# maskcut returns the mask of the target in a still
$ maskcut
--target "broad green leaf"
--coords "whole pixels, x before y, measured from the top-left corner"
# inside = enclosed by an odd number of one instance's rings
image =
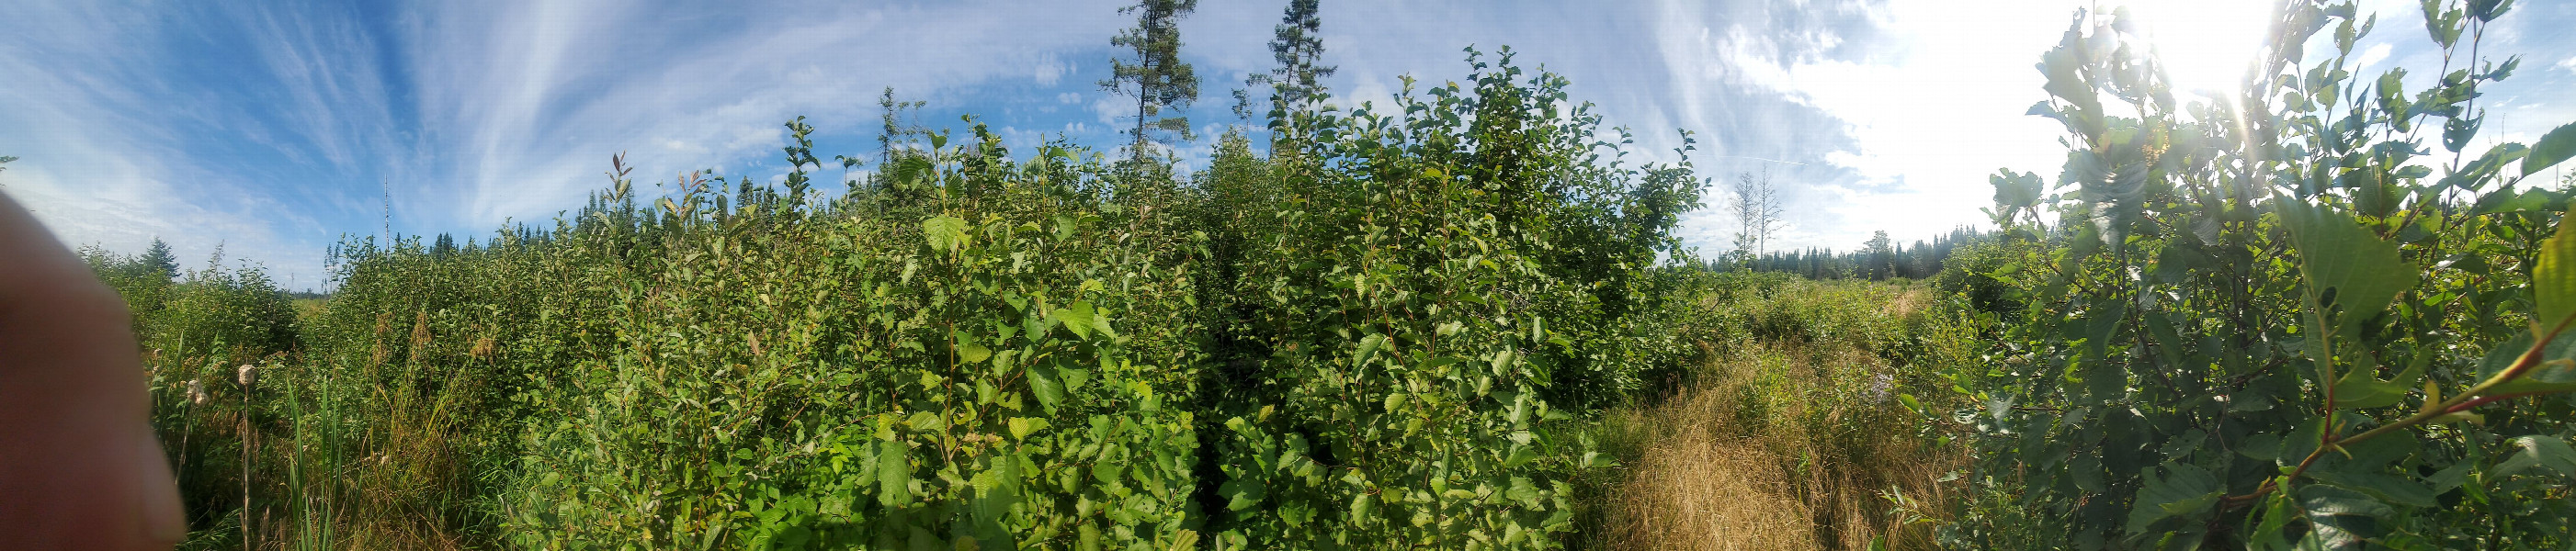
[[[984,361],[992,356],[992,352],[987,348],[971,340],[960,339],[955,346],[955,350],[961,363],[976,363]]]
[[[2425,479],[2437,496],[2448,492],[2459,487],[2465,480],[2468,474],[2477,468],[2477,463],[2469,461],[2461,461],[2434,473]]]
[[[2436,493],[2424,483],[2393,475],[2371,472],[2351,473],[2329,470],[2312,470],[2308,472],[2318,479],[2337,486],[2366,494],[2381,501],[2412,507],[2437,507]]]
[[[1230,479],[1219,486],[1218,493],[1228,499],[1228,511],[1242,511],[1258,505],[1266,495],[1266,487],[1258,480],[1238,477]]]
[[[1096,319],[1096,313],[1092,305],[1086,301],[1077,301],[1072,304],[1049,311],[1047,317],[1073,332],[1077,337],[1087,339],[1098,326]]]
[[[2217,478],[2206,470],[2190,463],[2173,462],[2163,465],[2164,476],[2158,477],[2152,468],[2142,472],[2143,486],[2139,492],[2132,507],[2127,528],[2133,534],[2145,534],[2156,522],[2169,518],[2187,518],[2210,510],[2223,495],[2224,489]]]
[[[2576,156],[2576,122],[2557,127],[2544,135],[2539,141],[2531,147],[2529,154],[2523,160],[2522,173],[2528,176]]]
[[[2359,548],[2365,541],[2359,530],[2365,530],[2372,526],[2370,519],[2385,517],[2395,514],[2395,509],[2365,494],[2329,485],[2313,484],[2298,488],[2299,505],[2305,509],[2316,532],[2310,536],[2327,547],[2336,549]]]
[[[904,421],[909,428],[918,431],[935,431],[944,429],[946,425],[945,421],[936,413],[929,411],[916,411]]]
[[[1052,413],[1060,402],[1064,401],[1065,387],[1058,378],[1058,369],[1047,363],[1042,362],[1032,365],[1026,370],[1028,381],[1032,394],[1048,412]]]
[[[2337,408],[2369,408],[2384,407],[2400,403],[2420,382],[2428,367],[2431,353],[2419,353],[2406,369],[2390,379],[2384,381],[2376,378],[2373,369],[2359,368],[2349,370],[2343,373],[2335,384]]]
[[[2510,188],[2504,188],[2482,195],[2473,205],[2469,214],[2476,215],[2509,212],[2523,212],[2548,210],[2550,205],[2558,198],[2557,193],[2541,189],[2531,189],[2517,190]]]
[[[1999,174],[1990,176],[1990,183],[1995,187],[1994,200],[1998,205],[2009,208],[2030,207],[2037,203],[2043,190],[2043,184],[2037,173],[2015,173],[2007,168]]]
[[[2307,303],[2330,326],[2314,328],[2346,338],[2358,336],[2351,330],[2365,320],[2375,317],[2400,293],[2416,284],[2417,269],[2400,258],[2397,245],[2379,238],[2348,215],[2329,208],[2290,200],[2276,201],[2278,214],[2289,228],[2300,257],[2300,265],[2308,290]]]
[[[2441,181],[2441,185],[2473,192],[2483,188],[2504,166],[2527,157],[2529,150],[2523,143],[2509,142],[2493,146],[2476,160],[2459,170],[2446,175]]]
[[[1383,348],[1386,343],[1385,335],[1371,334],[1362,338],[1357,351],[1354,355],[1353,364],[1358,365],[1365,365],[1374,355],[1378,351]]]
[[[877,454],[879,462],[877,479],[879,483],[878,497],[882,505],[890,507],[899,507],[909,505],[913,499],[908,490],[911,479],[910,467],[907,461],[907,448],[902,442],[894,440],[881,440]]]
[[[2534,467],[2542,467],[2555,472],[2561,476],[2576,476],[2576,451],[2563,439],[2554,436],[2538,435],[2515,437],[2508,442],[2518,448],[2486,473],[2490,480],[2503,478]]]
[[[1112,339],[1120,338],[1118,334],[1111,326],[1110,317],[1107,312],[1095,312],[1090,318],[1092,328],[1105,337]],[[1077,302],[1078,305],[1088,307],[1088,303]]]
[[[924,220],[922,226],[926,243],[935,250],[946,252],[952,252],[962,247],[967,241],[966,222],[961,219],[943,215]]]
[[[2563,392],[2576,391],[2576,331],[2564,331],[2541,350],[2542,363],[2522,375],[2491,388],[2485,394],[2496,395],[2541,392]],[[2534,338],[2531,332],[2522,332],[2511,339],[2492,347],[2480,363],[2479,380],[2489,379],[2510,368],[2531,348]]]
[[[2575,224],[2561,224],[2557,234],[2543,243],[2531,276],[2537,305],[2532,317],[2537,326],[2534,330],[2545,336],[2565,325],[2576,312],[2576,231]]]
[[[1080,390],[1090,378],[1090,373],[1085,370],[1068,368],[1055,370],[1065,391],[1070,392]]]
[[[1015,536],[1006,525],[1013,510],[1022,500],[1020,461],[1000,460],[993,468],[975,475],[971,483],[976,491],[971,503],[972,518],[969,528],[974,534],[960,537],[959,549],[979,549],[968,545],[971,538],[997,542],[1006,547]]]
[[[1044,418],[1029,418],[1015,417],[1008,420],[1007,428],[1014,438],[1018,440],[1025,440],[1029,434],[1048,428],[1050,423]]]

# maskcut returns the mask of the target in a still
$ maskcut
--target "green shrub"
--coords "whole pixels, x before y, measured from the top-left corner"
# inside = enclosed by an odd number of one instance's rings
[[[2023,306],[1980,362],[1954,375],[1971,384],[1956,418],[1979,429],[1980,467],[1970,480],[1986,493],[1953,531],[1956,545],[1983,548],[2559,548],[2568,546],[2576,452],[2568,451],[2570,402],[2551,395],[2575,390],[2561,346],[2576,289],[2576,233],[2563,223],[2565,191],[2516,187],[2576,149],[2576,126],[2561,127],[2531,146],[2505,142],[2478,152],[2467,149],[2482,122],[2476,90],[2508,76],[2516,62],[2476,58],[2477,38],[2510,4],[2426,2],[2426,29],[2450,62],[2443,77],[2410,94],[2402,65],[2372,76],[2352,74],[2355,42],[2373,26],[2351,3],[2289,2],[2277,15],[2274,42],[2245,89],[2216,102],[2178,104],[2151,55],[2125,46],[2137,37],[2125,11],[2080,20],[2041,62],[2050,97],[2033,111],[2065,123],[2071,148],[2053,196],[2037,174],[1998,174],[1996,220],[2007,226],[2000,268],[1983,272]],[[2309,60],[2301,44],[2325,54]]]
[[[837,197],[811,195],[811,127],[792,121],[791,172],[781,187],[692,173],[648,201],[614,160],[610,188],[549,228],[510,226],[485,239],[347,238],[331,250],[334,292],[303,318],[257,271],[203,273],[173,287],[131,276],[137,262],[93,255],[133,300],[180,314],[144,318],[146,335],[196,333],[241,347],[242,355],[171,363],[205,371],[260,357],[269,382],[210,411],[162,401],[187,461],[238,473],[190,479],[201,545],[227,534],[320,547],[1070,548],[1559,547],[1574,512],[1569,481],[1604,463],[1584,439],[1583,419],[1688,366],[1685,299],[1701,279],[1671,233],[1703,185],[1686,164],[1625,167],[1585,106],[1568,106],[1561,77],[1523,74],[1505,58],[1470,80],[1398,98],[1393,117],[1306,104],[1280,115],[1296,129],[1267,160],[1230,134],[1210,171],[1185,180],[1152,163],[1116,162],[1058,143],[1018,159],[981,125],[961,144],[934,133]]]
[[[1226,506],[1217,547],[1262,549],[1356,547],[1549,548],[1571,524],[1570,474],[1597,464],[1571,414],[1615,402],[1642,385],[1639,374],[1680,342],[1644,331],[1665,297],[1647,292],[1672,283],[1648,268],[1675,247],[1669,236],[1678,214],[1696,206],[1700,183],[1685,165],[1636,168],[1596,164],[1592,117],[1583,107],[1566,108],[1562,78],[1541,74],[1524,81],[1506,53],[1496,67],[1478,63],[1472,89],[1453,84],[1398,96],[1394,115],[1302,113],[1297,134],[1324,137],[1278,159],[1289,183],[1273,213],[1282,232],[1246,269],[1238,296],[1260,310],[1258,330],[1271,354],[1260,367],[1261,391],[1228,408],[1220,494]]]

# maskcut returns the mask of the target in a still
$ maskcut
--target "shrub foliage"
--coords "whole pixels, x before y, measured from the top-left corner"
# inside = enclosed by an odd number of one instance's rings
[[[2565,126],[2537,141],[2470,148],[2484,120],[2477,90],[2510,76],[2520,60],[2476,57],[2476,40],[2510,2],[2425,3],[2427,30],[2448,61],[2430,85],[2409,89],[2406,66],[2357,76],[2353,46],[2379,22],[2346,3],[2292,2],[2276,14],[2270,51],[2241,92],[2219,101],[2178,102],[2123,11],[2085,15],[2042,60],[2049,98],[2032,111],[2064,123],[2072,149],[2054,186],[2008,170],[1992,179],[2007,242],[1974,254],[1976,273],[1954,279],[1981,307],[2019,307],[1997,336],[1990,369],[1958,377],[1988,383],[1959,418],[1982,431],[1985,522],[1959,526],[1962,542],[1977,547],[2176,548],[2217,545],[2263,548],[2551,548],[2569,545],[2571,461],[2566,340],[2576,240],[2560,222],[2567,193],[2527,181],[2576,148],[2576,130]]]
[[[239,407],[249,422],[212,438],[241,443],[250,470],[291,471],[293,480],[258,479],[249,510],[225,503],[226,485],[191,486],[201,520],[306,542],[387,545],[489,544],[539,548],[1120,548],[1558,548],[1574,517],[1569,477],[1605,464],[1569,422],[1620,400],[1659,366],[1679,365],[1680,340],[1654,327],[1682,277],[1658,267],[1680,252],[1671,231],[1701,189],[1688,164],[1634,166],[1558,76],[1527,73],[1470,50],[1471,81],[1403,94],[1388,113],[1334,107],[1320,90],[1279,108],[1273,152],[1258,155],[1240,132],[1225,137],[1210,169],[1185,178],[1155,161],[1115,160],[1060,142],[1019,157],[979,124],[965,137],[932,132],[836,197],[814,192],[811,127],[794,120],[781,186],[692,173],[655,191],[637,188],[617,159],[607,189],[550,228],[510,227],[482,241],[352,238],[333,248],[337,290],[283,339],[225,333],[276,374]],[[267,306],[189,311],[286,312],[283,294]],[[104,274],[138,262],[99,253]],[[250,512],[292,508],[283,524]],[[288,441],[251,455],[260,438]]]

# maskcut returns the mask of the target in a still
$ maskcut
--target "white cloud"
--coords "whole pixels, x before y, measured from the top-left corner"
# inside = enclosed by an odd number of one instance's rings
[[[1056,86],[1064,75],[1072,73],[1077,70],[1075,65],[1061,60],[1054,54],[1049,53],[1043,55],[1037,63],[1035,68],[1034,79],[1039,86],[1046,87]]]
[[[229,174],[188,155],[186,149],[205,145],[183,129],[238,123],[196,90],[175,89],[156,72],[152,38],[173,32],[163,19],[131,17],[131,8],[89,4],[13,3],[0,7],[0,19],[21,23],[12,40],[0,40],[0,80],[12,83],[0,88],[0,127],[0,152],[24,158],[0,174],[0,189],[25,205],[66,245],[101,245],[116,251],[137,252],[154,238],[166,239],[190,266],[223,245],[237,258],[262,259],[275,268],[282,282],[292,275],[307,285],[322,278],[320,242],[279,240],[279,231],[318,231],[313,218],[252,193],[256,176]],[[316,94],[291,97],[298,124],[308,127],[337,125],[327,103],[348,90],[325,87]],[[265,30],[297,40],[314,39],[313,30],[274,20]],[[242,128],[244,134],[220,145],[256,144],[270,129]],[[324,150],[320,162],[359,161],[339,151]]]
[[[0,180],[67,239],[132,250],[155,234],[195,252],[228,238],[235,254],[318,272],[320,248],[341,231],[375,234],[388,187],[397,231],[486,230],[506,220],[543,221],[601,184],[608,155],[625,150],[645,183],[688,169],[771,170],[786,138],[781,122],[803,113],[829,137],[872,136],[879,89],[969,112],[1062,112],[1039,120],[996,121],[1015,148],[1054,128],[1114,152],[1133,101],[1088,86],[1104,70],[1108,37],[1128,22],[1112,0],[1047,3],[970,2],[719,10],[683,3],[463,1],[416,4],[364,22],[352,11],[280,12],[262,5],[103,7],[85,1],[0,2],[0,19],[19,23],[0,49],[0,151],[23,157]],[[2000,167],[2051,174],[2062,159],[2053,122],[2021,113],[2042,96],[2033,62],[2064,30],[2078,0],[2013,0],[1970,7],[1929,0],[1667,0],[1609,5],[1448,1],[1334,4],[1323,13],[1327,62],[1342,69],[1330,83],[1345,111],[1371,100],[1383,111],[1407,73],[1428,87],[1467,75],[1460,48],[1472,43],[1489,55],[1510,44],[1524,69],[1543,65],[1573,79],[1572,98],[1595,103],[1609,125],[1635,129],[1639,158],[1668,161],[1675,128],[1700,131],[1699,167],[1709,177],[1769,167],[1792,191],[1794,225],[1783,245],[1850,248],[1878,228],[1907,240],[1977,220],[1990,195],[1984,177]],[[1185,23],[1189,54],[1203,76],[1266,71],[1278,4],[1209,4]],[[175,40],[220,31],[246,33],[243,90],[199,90],[169,83],[186,57]],[[2362,61],[2397,64],[2420,61],[2418,19],[2403,10],[2384,17],[2378,35]],[[2539,109],[2569,73],[2531,70],[2489,96],[2496,109]],[[1689,215],[1683,233],[1702,247],[1724,246],[1731,221],[1713,208]],[[1225,124],[1234,80],[1204,81],[1197,123]],[[2494,121],[2496,136],[2529,136],[2564,120],[2518,117]],[[195,18],[132,16],[185,9],[218,14],[219,28],[180,27]],[[2495,35],[2542,42],[2554,35],[2535,31]],[[2552,64],[2576,73],[2576,58]]]
[[[2380,43],[2371,46],[2364,50],[2354,64],[2352,71],[2357,74],[2368,74],[2375,65],[2387,59],[2393,50],[2393,44],[2387,43]]]
[[[1791,95],[1846,122],[1858,148],[1826,155],[1827,162],[1853,170],[1861,181],[1835,190],[1840,201],[1826,208],[1849,221],[1821,245],[1849,248],[1874,230],[1885,229],[1898,236],[1925,236],[1981,219],[1976,209],[1991,203],[1986,177],[2001,167],[2046,171],[2063,157],[2052,140],[2063,131],[2046,119],[2023,115],[2029,105],[2041,98],[2039,77],[2031,64],[2061,35],[2070,10],[2048,1],[1959,11],[1955,5],[1899,1],[1887,16],[1888,54],[1865,62],[1821,62],[1796,65],[1779,72],[1790,82]]]

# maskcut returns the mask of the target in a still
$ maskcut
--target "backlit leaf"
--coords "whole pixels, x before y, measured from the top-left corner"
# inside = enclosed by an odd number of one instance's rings
[[[1014,439],[1024,440],[1031,434],[1049,427],[1049,422],[1042,418],[1027,418],[1015,417],[1007,420],[1007,428],[1012,435]]]
[[[2561,223],[2557,233],[2541,245],[2537,263],[2532,272],[2532,284],[2536,300],[2536,307],[2533,314],[2535,329],[2545,335],[2568,323],[2571,317],[2576,317],[2576,224]]]
[[[2520,170],[2527,176],[2576,156],[2576,123],[2570,123],[2556,128],[2547,133],[2529,150],[2529,154],[2524,159]]]
[[[967,242],[966,225],[964,220],[949,216],[938,216],[922,221],[922,228],[926,243],[935,250],[946,252],[952,252],[962,247]]]
[[[2284,224],[2289,227],[2300,258],[2300,268],[2308,288],[2308,304],[2329,326],[2314,328],[2346,338],[2357,337],[2352,330],[2362,322],[2379,314],[2397,295],[2417,282],[2416,268],[2400,259],[2397,245],[2383,240],[2349,216],[2329,208],[2286,199],[2275,204]]]
[[[1049,311],[1047,317],[1063,326],[1080,338],[1088,339],[1094,330],[1099,327],[1093,306],[1088,301],[1077,301],[1072,304]]]

